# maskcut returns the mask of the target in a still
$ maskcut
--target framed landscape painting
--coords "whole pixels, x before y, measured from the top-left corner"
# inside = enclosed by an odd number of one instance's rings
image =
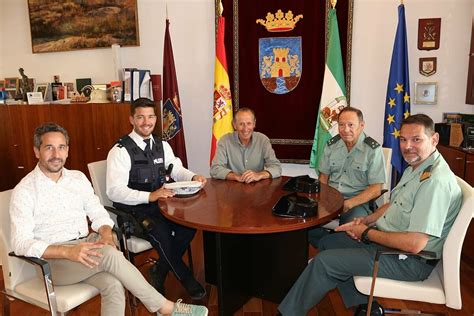
[[[139,46],[139,40],[137,0],[117,0],[113,1],[97,0],[28,0],[32,47],[32,53],[38,53],[109,47],[113,44],[118,44],[122,46]]]

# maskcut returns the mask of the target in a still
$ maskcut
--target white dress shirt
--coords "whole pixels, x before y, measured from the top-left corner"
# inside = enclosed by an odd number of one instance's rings
[[[55,243],[60,243],[88,236],[89,232],[87,218],[92,222],[91,228],[97,232],[102,225],[113,227],[113,222],[95,194],[89,181],[82,172],[70,170],[63,168],[61,177],[55,182],[49,178],[36,166],[15,188],[12,195],[10,209],[12,248],[17,255],[36,257],[41,257],[48,246]]]
[[[129,177],[129,173],[131,169],[131,158],[126,148],[115,145],[109,152],[107,160],[106,192],[110,200],[127,205],[135,205],[149,203],[149,198],[150,192],[135,190],[128,187]],[[163,141],[165,168],[168,168],[169,164],[173,164],[173,168],[170,176],[176,181],[190,181],[196,174],[183,167],[181,160],[175,156],[169,144]],[[133,130],[129,135],[139,148],[144,150],[146,146],[144,139]],[[154,140],[152,137],[151,148],[154,146]]]

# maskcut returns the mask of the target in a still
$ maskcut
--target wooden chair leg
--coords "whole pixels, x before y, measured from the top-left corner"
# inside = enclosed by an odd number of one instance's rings
[[[10,316],[10,299],[6,296],[8,295],[3,295],[3,315],[6,316]]]

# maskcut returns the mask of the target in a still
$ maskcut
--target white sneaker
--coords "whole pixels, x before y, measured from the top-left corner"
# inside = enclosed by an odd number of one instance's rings
[[[204,306],[200,305],[196,305],[181,303],[182,301],[180,298],[175,304],[173,311],[171,315],[174,316],[207,316],[208,314],[208,309]]]

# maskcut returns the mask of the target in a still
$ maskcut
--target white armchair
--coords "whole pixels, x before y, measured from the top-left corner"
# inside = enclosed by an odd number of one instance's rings
[[[401,281],[383,278],[376,278],[376,270],[377,262],[374,266],[374,275],[369,277],[367,276],[354,276],[355,287],[362,293],[370,296],[370,302],[373,296],[390,298],[425,302],[437,304],[444,304],[449,307],[455,309],[461,309],[462,305],[460,286],[460,267],[462,244],[473,215],[474,207],[474,188],[457,176],[458,183],[461,188],[463,196],[463,200],[461,209],[448,235],[443,248],[443,257],[426,280],[422,281],[414,282]]]
[[[2,292],[3,296],[3,315],[10,316],[10,300],[15,299],[49,310],[52,316],[62,315],[99,294],[98,289],[90,285],[84,283],[80,283],[64,286],[53,286],[51,274],[48,262],[42,259],[17,256],[12,253],[10,242],[10,224],[9,207],[12,190],[0,192],[0,255],[2,258],[2,266],[5,288]]]
[[[392,149],[383,147],[382,149],[383,151],[384,161],[385,165],[384,166],[385,170],[386,180],[382,188],[382,194],[376,199],[374,204],[376,204],[380,206],[390,201],[390,193],[392,169],[391,163]],[[333,230],[339,226],[339,219],[337,218],[326,224],[321,227],[329,230]]]
[[[135,256],[145,251],[152,249],[152,245],[147,240],[131,235],[125,229],[124,225],[128,225],[125,219],[118,220],[117,216],[130,216],[122,211],[115,209],[111,200],[107,197],[106,190],[106,179],[107,161],[104,160],[93,162],[88,164],[88,167],[95,193],[99,198],[101,203],[107,210],[117,226],[121,229],[124,239],[122,242],[122,246],[128,259],[133,263]]]
[[[145,251],[152,249],[152,245],[146,240],[144,236],[136,236],[130,233],[127,229],[129,227],[139,225],[133,217],[125,210],[120,210],[113,207],[113,203],[108,197],[106,193],[106,179],[107,161],[104,160],[93,162],[88,164],[88,167],[95,193],[99,198],[101,203],[109,212],[117,227],[119,227],[122,233],[123,239],[121,245],[124,250],[127,257],[133,264],[135,256]],[[189,246],[187,251],[188,255],[188,260],[191,271],[193,271],[193,265],[191,247]],[[153,258],[149,258],[145,263],[157,261]],[[132,225],[129,221],[136,223]]]

